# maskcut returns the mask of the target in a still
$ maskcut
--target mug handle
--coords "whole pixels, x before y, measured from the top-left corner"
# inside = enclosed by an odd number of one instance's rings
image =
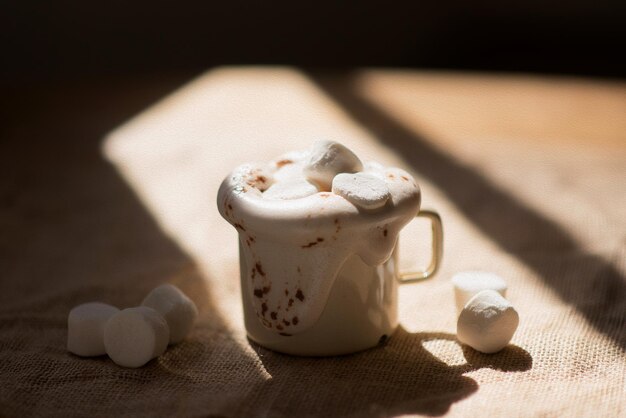
[[[441,218],[438,213],[430,210],[420,210],[416,216],[417,217],[426,217],[431,221],[432,233],[432,257],[429,265],[426,270],[420,271],[408,271],[400,272],[398,277],[399,283],[411,283],[421,281],[429,278],[437,272],[440,266],[443,250],[443,230]]]

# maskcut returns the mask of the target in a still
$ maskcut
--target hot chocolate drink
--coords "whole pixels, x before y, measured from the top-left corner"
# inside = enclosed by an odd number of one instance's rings
[[[400,230],[417,215],[420,204],[420,189],[410,175],[402,169],[386,167],[374,162],[363,162],[342,144],[326,141],[315,143],[310,150],[287,153],[268,163],[245,164],[237,168],[223,181],[218,194],[218,208],[222,216],[239,231],[242,288],[248,333],[252,339],[278,350],[306,354],[307,350],[286,350],[272,343],[288,339],[297,345],[298,336],[305,341],[318,332],[320,319],[325,311],[338,311],[332,315],[341,315],[341,309],[364,310],[361,314],[374,328],[368,341],[390,333],[397,326],[395,284],[385,284],[386,276],[396,278],[394,251]],[[348,277],[355,286],[343,293],[344,302],[332,291],[346,286],[336,282],[342,277]],[[357,296],[359,291],[378,294]],[[355,351],[353,347],[337,351]],[[332,304],[344,305],[338,310]],[[378,301],[364,301],[372,297]]]

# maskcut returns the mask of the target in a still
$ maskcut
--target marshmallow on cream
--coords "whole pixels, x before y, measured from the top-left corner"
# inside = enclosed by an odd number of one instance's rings
[[[339,143],[331,141],[319,141],[314,143],[303,170],[306,177],[310,182],[317,184],[321,191],[330,191],[333,180],[336,175],[342,173],[354,173],[362,170],[363,166],[361,161],[351,150]]]
[[[350,202],[359,207],[366,209],[376,209],[381,207],[386,203],[390,196],[389,190],[385,182],[377,177],[366,173],[356,173],[354,174],[342,173],[335,176],[332,183],[332,192],[343,197]]]

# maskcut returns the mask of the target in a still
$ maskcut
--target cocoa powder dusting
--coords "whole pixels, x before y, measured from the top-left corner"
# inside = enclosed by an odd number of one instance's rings
[[[299,320],[297,316],[294,316],[292,319],[293,324],[296,325],[298,324]]]
[[[264,303],[262,303],[262,315],[265,316],[266,311],[267,313],[268,307],[267,309],[267,305],[264,301]]]
[[[270,316],[272,320],[276,320],[277,318],[277,314],[276,312],[272,312],[271,311]]]
[[[263,290],[261,289],[254,289],[254,296],[259,297],[257,298],[262,298],[263,296]]]
[[[280,168],[284,166],[285,165],[292,164],[293,162],[292,160],[288,159],[282,159],[284,160],[277,161],[276,164],[277,168]]]
[[[265,273],[260,262],[257,262],[255,265],[257,271],[263,276],[265,276]]]
[[[313,241],[305,245],[301,246],[301,248],[309,248],[313,246],[318,244],[319,243],[324,241],[324,238],[320,237],[319,237],[315,240],[317,241]]]
[[[297,296],[295,297],[301,301],[305,300],[304,299],[304,295],[302,291],[300,290],[302,289],[298,289],[295,296]]]

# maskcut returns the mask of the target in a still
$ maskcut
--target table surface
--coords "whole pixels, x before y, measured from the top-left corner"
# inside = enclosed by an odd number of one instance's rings
[[[3,92],[0,167],[0,416],[387,416],[406,415],[503,416],[615,416],[626,410],[626,103],[626,83],[578,78],[364,69],[341,73],[308,73],[289,67],[225,67],[194,75],[161,75],[8,87]],[[340,140],[362,157],[407,169],[422,187],[423,205],[442,214],[445,232],[444,263],[436,279],[400,287],[400,328],[384,346],[349,356],[316,359],[284,356],[249,343],[243,329],[239,287],[236,231],[217,214],[215,198],[221,179],[241,162],[270,159],[288,150],[305,148],[316,139]],[[199,306],[200,318],[190,337],[141,369],[123,369],[105,357],[81,359],[65,351],[67,313],[76,304],[97,300],[123,307],[136,306],[150,289],[164,281],[180,286]],[[502,275],[509,284],[508,297],[520,313],[521,323],[509,347],[496,355],[483,355],[458,344],[455,338],[456,319],[450,279],[455,272],[482,269]],[[427,258],[426,226],[417,224],[401,237],[403,263]]]

